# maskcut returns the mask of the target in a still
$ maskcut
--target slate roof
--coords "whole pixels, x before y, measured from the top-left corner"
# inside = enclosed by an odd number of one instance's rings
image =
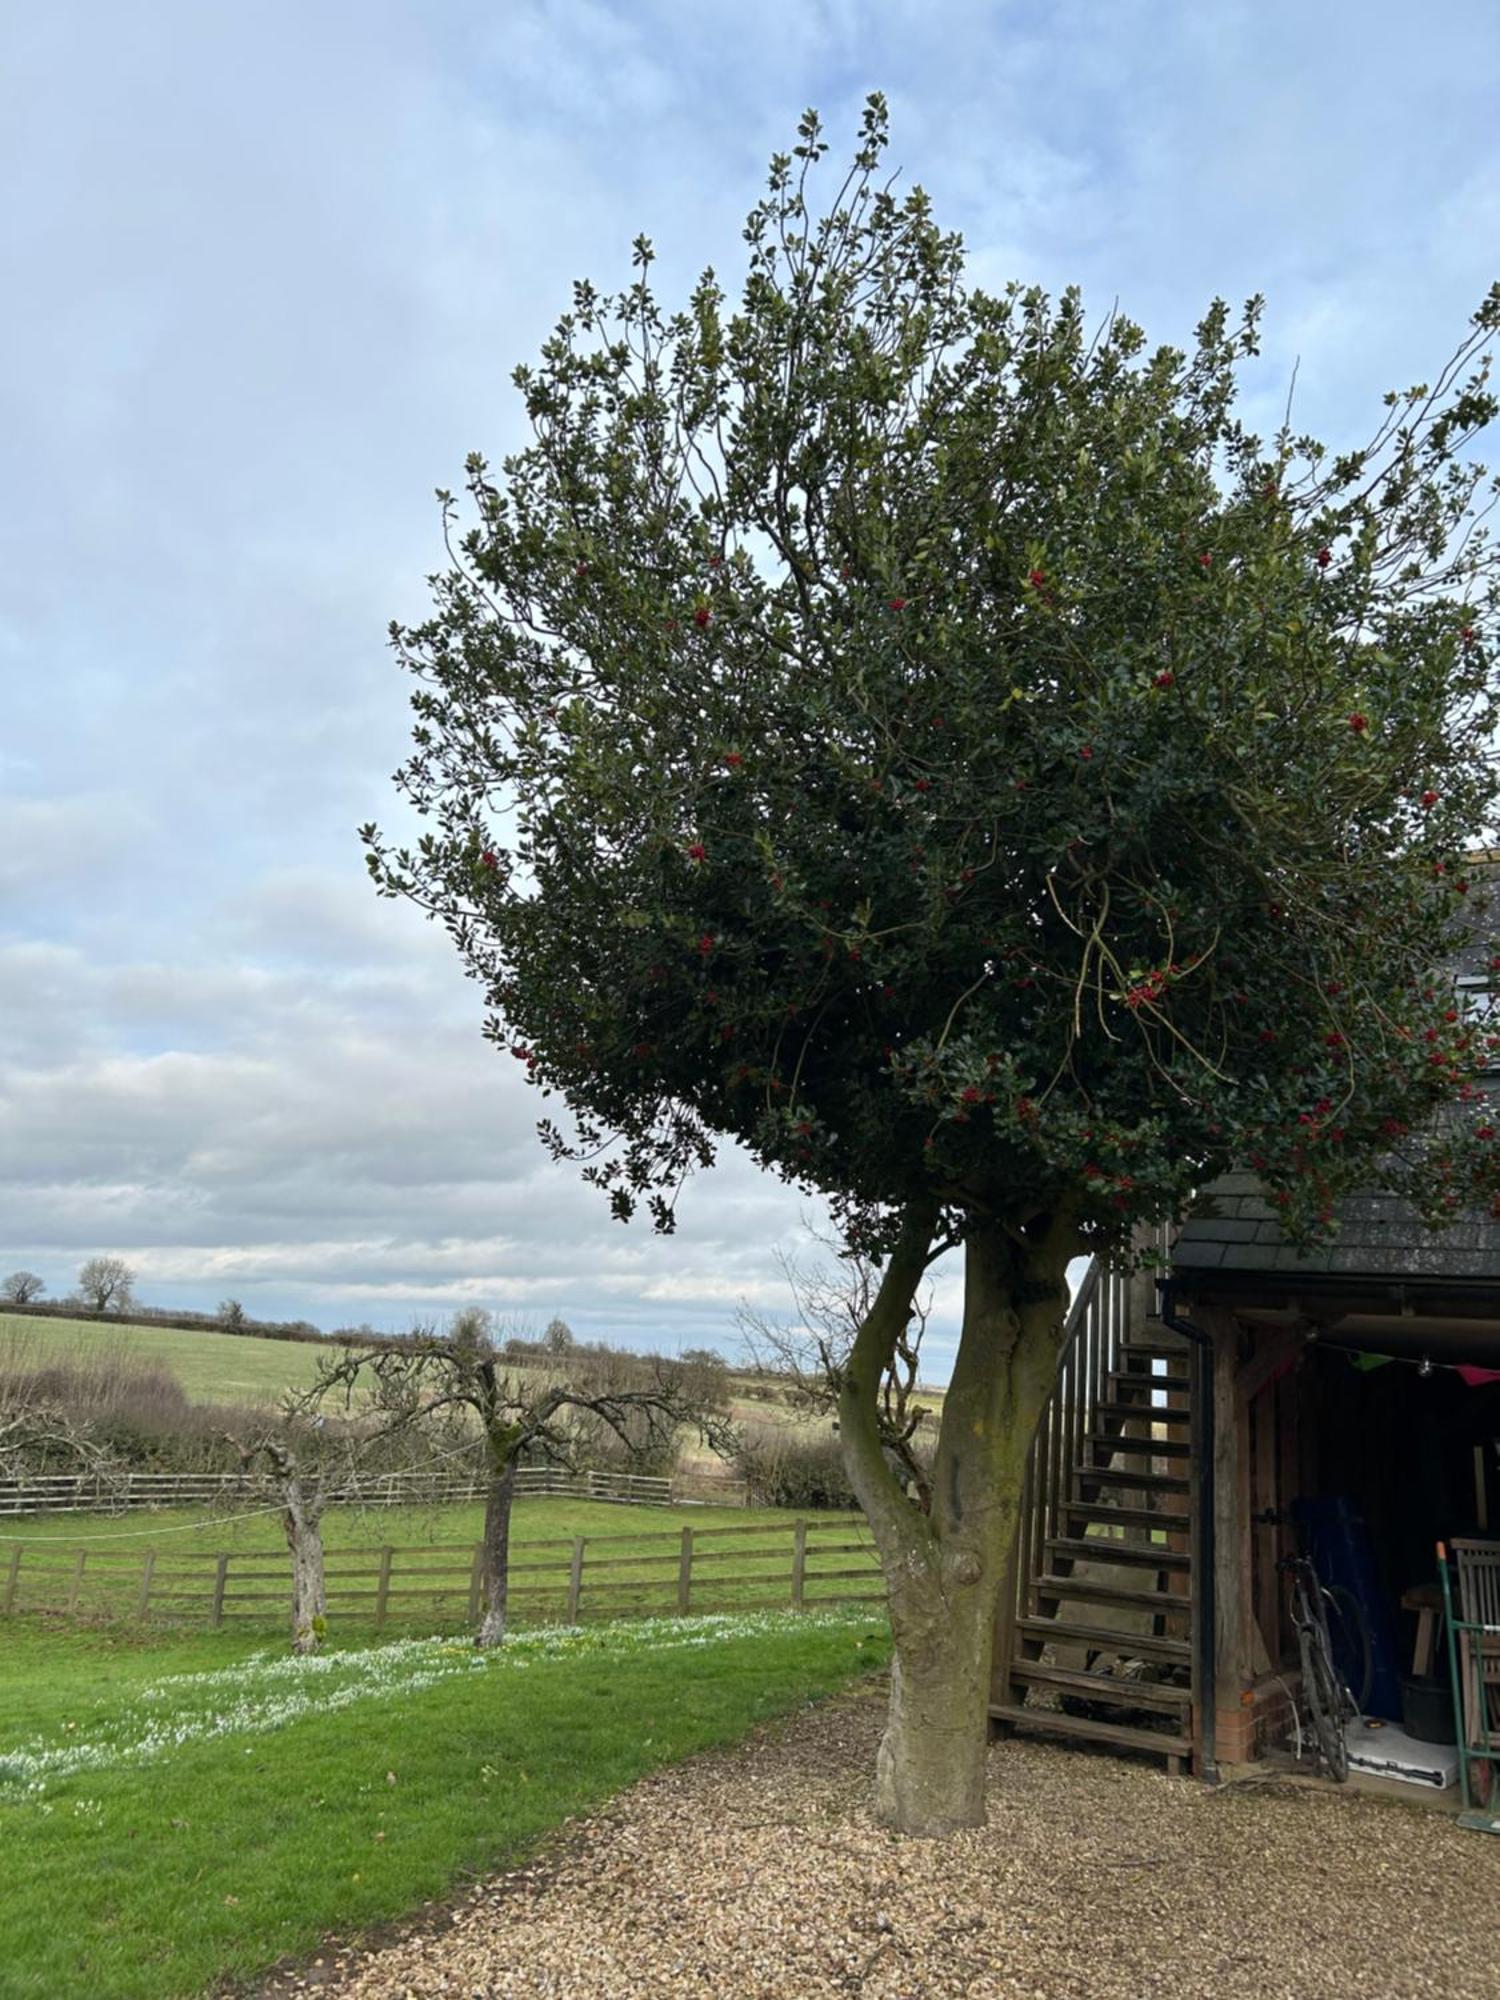
[[[1312,1250],[1299,1250],[1285,1240],[1276,1215],[1253,1172],[1226,1175],[1206,1189],[1178,1235],[1172,1254],[1174,1273],[1184,1277],[1215,1272],[1227,1279],[1273,1273],[1339,1279],[1494,1281],[1500,1287],[1500,1218],[1470,1213],[1438,1233],[1427,1229],[1409,1205],[1391,1194],[1375,1190],[1350,1197],[1338,1205],[1339,1233],[1331,1243]],[[1465,856],[1467,871],[1477,890],[1490,893],[1489,928],[1500,928],[1500,849],[1480,849]],[[1483,934],[1455,956],[1452,969],[1460,979],[1493,986],[1490,948]]]
[[[1223,1177],[1204,1191],[1197,1211],[1185,1221],[1172,1251],[1174,1276],[1295,1274],[1337,1278],[1490,1280],[1500,1286],[1500,1219],[1477,1215],[1466,1216],[1439,1233],[1428,1230],[1407,1203],[1393,1195],[1376,1191],[1350,1197],[1339,1205],[1340,1232],[1330,1244],[1303,1251],[1288,1243],[1254,1173],[1237,1173]]]

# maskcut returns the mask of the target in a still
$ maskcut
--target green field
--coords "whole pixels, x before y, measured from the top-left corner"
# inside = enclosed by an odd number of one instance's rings
[[[11,1620],[0,1631],[0,1852],[6,1854],[0,2000],[99,1994],[114,2000],[171,2000],[315,1949],[330,1929],[345,1934],[398,1916],[525,1856],[549,1831],[654,1768],[741,1735],[761,1720],[831,1693],[886,1660],[885,1622],[865,1611],[627,1624],[525,1635],[493,1655],[437,1638],[337,1650],[308,1662],[229,1630],[188,1636]]]
[[[7,1351],[20,1351],[28,1361],[55,1353],[60,1358],[121,1351],[169,1368],[192,1401],[216,1403],[273,1403],[286,1389],[307,1387],[314,1380],[320,1360],[340,1351],[315,1344],[142,1324],[83,1321],[18,1314],[0,1314],[0,1373]]]
[[[122,1322],[96,1322],[7,1313],[0,1315],[0,1374],[8,1351],[20,1351],[29,1359],[54,1351],[60,1356],[86,1356],[122,1351],[168,1367],[194,1402],[273,1403],[284,1391],[311,1385],[321,1361],[342,1351],[314,1343],[272,1340],[214,1332]],[[730,1378],[731,1411],[737,1421],[767,1423],[792,1421],[779,1384],[772,1378],[738,1375]],[[922,1388],[918,1400],[933,1413],[941,1410],[943,1390]],[[813,1428],[827,1430],[826,1417]]]

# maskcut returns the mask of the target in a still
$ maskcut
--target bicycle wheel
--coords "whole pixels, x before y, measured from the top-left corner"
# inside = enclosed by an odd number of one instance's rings
[[[1368,1622],[1359,1599],[1343,1585],[1328,1585],[1324,1591],[1333,1661],[1336,1670],[1342,1674],[1345,1687],[1357,1715],[1363,1715],[1373,1686],[1374,1672],[1373,1648]]]
[[[1315,1629],[1304,1626],[1299,1631],[1302,1672],[1302,1689],[1314,1740],[1324,1767],[1335,1782],[1345,1782],[1349,1767],[1348,1749],[1344,1734],[1345,1708],[1344,1692],[1322,1637]]]

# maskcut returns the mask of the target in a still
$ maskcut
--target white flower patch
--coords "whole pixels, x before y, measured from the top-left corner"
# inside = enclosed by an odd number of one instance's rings
[[[39,1799],[59,1781],[84,1772],[144,1765],[192,1744],[279,1730],[308,1716],[333,1713],[358,1703],[414,1694],[449,1680],[485,1675],[503,1677],[560,1659],[581,1656],[608,1658],[669,1654],[787,1630],[846,1628],[871,1622],[869,1613],[852,1606],[805,1614],[767,1611],[642,1619],[592,1627],[537,1628],[514,1634],[500,1647],[482,1650],[450,1638],[405,1639],[376,1647],[303,1656],[262,1651],[231,1667],[164,1677],[140,1690],[131,1706],[89,1738],[72,1735],[65,1741],[38,1739],[0,1752],[0,1799]]]

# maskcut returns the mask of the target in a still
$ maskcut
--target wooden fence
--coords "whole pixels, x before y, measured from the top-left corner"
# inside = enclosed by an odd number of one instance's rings
[[[517,1623],[579,1622],[585,1619],[789,1607],[796,1610],[883,1600],[878,1563],[868,1529],[860,1516],[779,1523],[530,1541],[513,1545],[509,1597]],[[222,1626],[233,1621],[283,1626],[291,1615],[288,1557],[273,1551],[122,1550],[107,1543],[39,1539],[0,1544],[0,1616],[27,1613]],[[481,1610],[481,1553],[477,1545],[333,1548],[326,1553],[329,1624],[384,1629],[391,1623],[473,1623]]]
[[[133,1471],[116,1475],[69,1474],[0,1481],[0,1518],[56,1512],[121,1513],[143,1508],[218,1503],[253,1495],[256,1490],[240,1473],[154,1473]],[[554,1466],[518,1468],[517,1496],[552,1495],[617,1502],[668,1505],[674,1495],[670,1478],[604,1470],[573,1475]],[[484,1489],[480,1474],[404,1472],[365,1477],[354,1487],[334,1497],[340,1501],[372,1507],[435,1504],[482,1498]]]

